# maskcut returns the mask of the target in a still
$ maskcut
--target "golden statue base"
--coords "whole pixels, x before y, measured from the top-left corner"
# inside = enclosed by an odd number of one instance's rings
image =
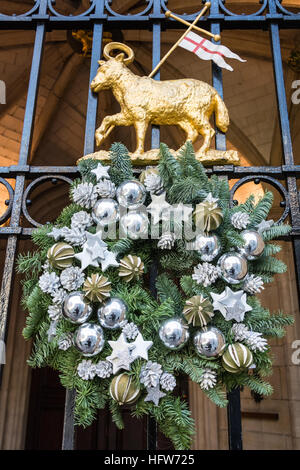
[[[204,165],[239,165],[240,161],[239,157],[238,152],[234,150],[222,151],[211,149],[204,153],[199,151],[195,152],[196,158],[199,161]],[[133,153],[129,153],[133,165],[142,166],[150,165],[154,165],[158,163],[159,159],[159,149],[152,149],[152,150],[145,152],[142,154]],[[83,156],[77,161],[77,165],[81,160],[91,159],[98,160],[104,163],[110,163],[110,151],[98,150],[100,151]],[[176,158],[177,158],[179,151],[177,151],[170,149],[171,154]]]

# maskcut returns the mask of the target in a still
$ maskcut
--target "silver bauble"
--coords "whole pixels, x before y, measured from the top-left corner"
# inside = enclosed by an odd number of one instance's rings
[[[119,220],[119,208],[118,204],[114,199],[108,198],[104,198],[98,200],[93,207],[92,212],[92,216],[94,221],[102,227],[115,223]]]
[[[146,190],[143,184],[138,181],[134,180],[129,180],[122,183],[117,189],[116,196],[118,201],[121,206],[128,208],[135,209],[144,204],[146,197]]]
[[[209,262],[213,260],[220,252],[220,244],[219,240],[217,236],[213,234],[208,235],[202,234],[198,234],[194,242],[194,249],[198,252],[200,256],[202,261]]]
[[[99,321],[102,327],[110,329],[115,329],[120,328],[120,324],[126,319],[127,310],[127,306],[121,299],[112,297],[106,302],[105,302],[103,306],[98,309],[97,313]]]
[[[194,344],[196,351],[200,356],[204,356],[207,358],[215,358],[219,356],[223,351],[225,347],[225,338],[222,332],[218,328],[214,327],[207,327],[200,330],[195,334],[194,339]]]
[[[76,330],[74,337],[74,345],[83,355],[88,357],[96,355],[100,353],[103,349],[105,340],[103,330],[99,325],[92,323],[85,323]]]
[[[172,350],[178,350],[185,346],[189,338],[188,324],[183,319],[179,318],[172,318],[165,321],[160,327],[159,332],[159,336],[165,347]]]
[[[92,308],[89,304],[83,292],[76,291],[67,295],[63,303],[62,309],[62,313],[64,317],[72,323],[77,324],[81,324],[86,322],[90,317],[92,313]]]
[[[247,261],[244,256],[243,257],[240,253],[234,252],[229,253],[225,254],[219,259],[218,264],[221,270],[221,275],[223,279],[227,282],[231,284],[238,284],[244,280],[248,272]]]
[[[257,231],[251,230],[245,230],[240,233],[243,238],[245,242],[243,246],[239,251],[244,256],[249,260],[253,260],[261,256],[265,248],[265,244],[261,235]]]
[[[146,237],[148,233],[148,228],[149,222],[147,214],[143,212],[136,211],[131,209],[127,214],[121,217],[120,222],[120,229],[122,229],[124,235],[122,236],[128,237],[134,240],[141,238]]]

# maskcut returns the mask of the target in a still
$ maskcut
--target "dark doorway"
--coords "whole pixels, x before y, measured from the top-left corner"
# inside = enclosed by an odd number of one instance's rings
[[[25,448],[27,450],[60,450],[62,439],[64,414],[65,394],[65,390],[60,383],[58,375],[55,371],[49,368],[33,369],[31,388]],[[76,428],[76,450],[142,450],[146,448],[147,442],[147,423],[146,419],[138,419],[131,417],[129,408],[123,408],[123,417],[126,431],[118,430],[112,421],[110,411],[107,409],[99,411],[97,418],[90,427],[84,429],[81,427]],[[158,449],[164,450],[172,449],[172,445],[160,432],[158,435]]]

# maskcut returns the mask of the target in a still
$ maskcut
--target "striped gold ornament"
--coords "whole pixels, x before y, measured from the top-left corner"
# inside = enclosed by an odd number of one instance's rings
[[[129,255],[121,259],[119,265],[119,276],[123,278],[126,282],[130,282],[132,279],[136,279],[140,277],[143,273],[144,269],[144,263],[142,262],[140,257],[133,255]]]
[[[213,202],[205,200],[197,205],[193,214],[197,228],[203,232],[210,232],[218,228],[222,221],[223,217],[222,210],[218,207],[217,203],[213,201]]]
[[[97,273],[92,275],[86,279],[83,285],[83,291],[85,292],[85,296],[92,302],[101,302],[110,296],[111,287],[111,283],[108,278],[104,276]]]
[[[253,362],[253,357],[251,352],[246,346],[241,343],[236,343],[229,345],[222,357],[222,364],[225,370],[231,373],[238,373],[249,368]]]
[[[206,298],[201,295],[197,295],[192,297],[186,301],[184,306],[183,313],[188,323],[194,326],[199,326],[203,327],[207,325],[211,320],[214,315],[212,303]]]
[[[48,250],[47,255],[48,260],[52,267],[58,269],[64,269],[70,267],[72,264],[75,253],[73,247],[63,242],[59,242],[55,244]]]
[[[110,394],[113,399],[118,402],[119,405],[130,404],[134,403],[138,398],[140,393],[140,389],[134,385],[132,381],[132,377],[126,373],[122,373],[115,377],[114,377],[110,385]]]

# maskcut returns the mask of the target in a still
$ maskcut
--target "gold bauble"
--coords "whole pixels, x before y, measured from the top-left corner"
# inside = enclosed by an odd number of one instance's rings
[[[134,403],[137,399],[140,393],[140,389],[133,383],[132,379],[133,378],[126,373],[122,373],[115,377],[114,377],[110,385],[110,394],[113,399],[118,402],[119,405],[130,404]]]
[[[221,209],[220,209],[215,201],[206,200],[196,205],[193,215],[194,215],[197,228],[203,232],[209,232],[218,228],[221,223],[223,218],[223,214]]]
[[[108,297],[110,297],[111,283],[108,278],[102,275],[97,274],[93,274],[86,279],[83,285],[83,291],[85,292],[85,296],[92,302],[101,302]]]
[[[203,327],[206,326],[214,315],[212,303],[206,298],[201,295],[197,295],[192,297],[186,301],[184,306],[183,313],[188,323],[194,326],[199,326]]]
[[[55,244],[48,250],[47,255],[48,260],[51,266],[56,269],[64,269],[70,267],[72,264],[75,253],[73,247],[63,242],[59,242]]]
[[[222,357],[222,364],[225,370],[231,373],[238,373],[243,371],[249,368],[253,362],[253,357],[251,351],[244,345],[240,343],[236,343],[229,345]]]
[[[133,255],[129,255],[120,260],[119,269],[119,276],[123,278],[126,282],[130,282],[132,279],[136,279],[142,275],[144,270],[144,263],[142,262],[140,257]]]

